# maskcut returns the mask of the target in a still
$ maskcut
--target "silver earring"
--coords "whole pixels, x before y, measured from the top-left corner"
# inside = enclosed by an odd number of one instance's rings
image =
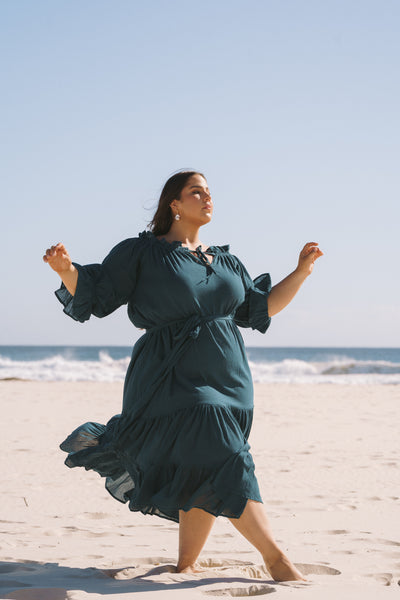
[[[175,220],[179,221],[181,218],[179,214],[176,214],[174,218],[175,218]]]

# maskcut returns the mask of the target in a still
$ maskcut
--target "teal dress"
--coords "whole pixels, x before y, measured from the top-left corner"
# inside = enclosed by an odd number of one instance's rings
[[[64,306],[64,313],[83,323],[92,315],[103,318],[124,304],[128,304],[128,317],[135,326],[147,330],[135,344],[125,380],[122,411],[105,425],[91,422],[78,427],[59,447],[69,453],[65,464],[70,467],[80,466],[96,471],[105,478],[106,488],[117,500],[128,503],[131,510],[179,521],[179,511],[198,507],[216,516],[239,518],[249,498],[262,502],[248,442],[253,412],[253,386],[242,337],[237,326],[250,327],[264,333],[270,325],[267,301],[271,286],[270,274],[261,275],[253,281],[239,259],[229,252],[229,246],[210,246],[205,253],[213,257],[210,263],[200,246],[192,252],[178,241],[170,243],[145,230],[135,238],[127,239],[113,248],[102,264],[79,265],[76,293],[73,297],[63,285],[55,293]]]

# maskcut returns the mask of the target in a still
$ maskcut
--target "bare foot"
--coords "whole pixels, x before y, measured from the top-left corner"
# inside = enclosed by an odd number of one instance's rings
[[[191,573],[189,574],[195,573],[199,573],[204,572],[204,569],[198,567],[196,563],[195,564],[184,567],[177,566],[176,571],[178,573]]]
[[[274,580],[278,582],[289,581],[308,581],[286,556],[283,556],[270,565],[266,564],[267,568]]]

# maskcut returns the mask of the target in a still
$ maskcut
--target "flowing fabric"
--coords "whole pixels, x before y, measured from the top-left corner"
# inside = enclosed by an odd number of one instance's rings
[[[105,478],[106,488],[117,500],[128,503],[131,510],[179,521],[179,511],[198,507],[216,516],[239,518],[248,499],[261,500],[248,440],[253,416],[253,386],[242,337],[237,326],[250,327],[264,333],[269,328],[268,299],[271,286],[270,274],[263,274],[253,281],[239,259],[230,253],[229,246],[211,246],[204,252],[199,247],[193,252],[177,241],[170,243],[147,231],[117,244],[101,264],[81,265],[74,263],[78,271],[77,289],[73,297],[63,285],[55,294],[64,306],[64,313],[82,323],[94,315],[102,318],[124,304],[128,304],[128,317],[135,326],[146,330],[134,347],[124,386],[122,411],[105,425],[90,422],[78,427],[59,447],[69,453],[65,462],[68,467],[80,466],[96,471]]]

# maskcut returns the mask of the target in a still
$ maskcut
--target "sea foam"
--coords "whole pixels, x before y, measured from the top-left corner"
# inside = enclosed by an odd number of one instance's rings
[[[318,355],[319,360],[312,359],[288,358],[273,359],[274,353],[271,348],[271,358],[267,360],[263,352],[253,352],[249,364],[254,382],[259,383],[321,383],[344,384],[400,384],[400,363],[386,360],[364,360],[356,359],[350,355],[340,355],[330,354]],[[88,381],[111,382],[123,381],[130,361],[130,349],[126,348],[125,355],[117,358],[111,356],[111,351],[91,349],[90,359],[88,359],[89,351],[85,352],[81,349],[66,348],[49,351],[49,356],[31,360],[25,349],[24,360],[18,359],[18,353],[14,350],[12,357],[0,354],[0,380],[13,379],[47,381]],[[32,357],[36,354],[32,350]],[[278,356],[282,355],[281,349]]]

